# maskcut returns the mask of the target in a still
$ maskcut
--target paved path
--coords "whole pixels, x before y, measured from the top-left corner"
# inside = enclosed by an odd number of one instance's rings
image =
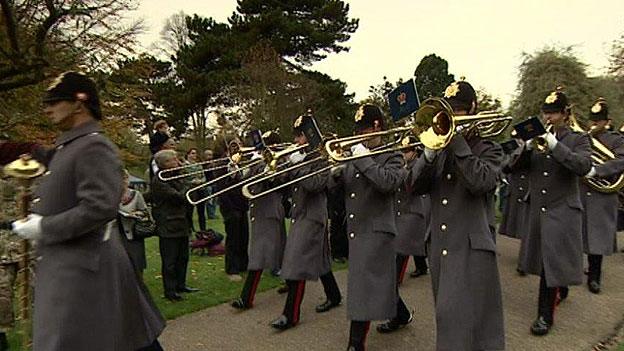
[[[236,311],[227,304],[217,306],[170,321],[161,340],[166,351],[186,350],[273,350],[322,351],[346,349],[348,334],[348,324],[345,305],[324,314],[316,314],[313,307],[324,299],[320,282],[308,282],[302,308],[301,322],[296,328],[283,332],[277,332],[268,326],[269,321],[280,315],[286,295],[278,295],[274,290],[257,295],[254,309],[243,312]],[[556,324],[547,337],[532,337],[529,332],[529,327],[535,316],[539,279],[534,276],[520,277],[515,271],[519,241],[499,236],[499,267],[503,285],[507,350],[514,351],[539,350],[590,350],[593,345],[612,333],[624,316],[624,254],[619,253],[605,258],[603,270],[603,292],[598,295],[590,294],[584,285],[571,288],[569,298],[557,309]],[[433,317],[433,302],[429,275],[414,279],[407,277],[400,290],[406,304],[416,311],[415,321],[409,327],[390,335],[381,335],[372,329],[368,339],[368,350],[434,350],[435,328]],[[341,289],[346,292],[346,270],[335,274]],[[619,242],[624,242],[624,234],[620,233]],[[414,269],[410,262],[410,270]]]

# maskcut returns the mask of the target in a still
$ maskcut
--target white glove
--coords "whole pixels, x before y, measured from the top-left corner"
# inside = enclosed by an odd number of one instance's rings
[[[438,152],[437,150],[430,149],[426,147],[425,147],[424,151],[424,155],[427,162],[431,163],[435,158],[437,156]]]
[[[549,149],[552,150],[555,148],[558,142],[554,134],[550,133],[546,133],[541,136],[547,142],[548,146]]]
[[[306,156],[306,153],[304,152],[294,152],[290,154],[289,159],[289,160],[291,164],[295,164],[300,162],[304,160]]]
[[[41,225],[42,216],[37,214],[30,214],[26,219],[14,221],[12,224],[12,229],[16,234],[25,239],[32,240],[38,240],[41,236],[42,232]]]
[[[595,176],[596,176],[597,172],[596,173],[596,169],[593,165],[590,170],[585,176],[587,178],[591,178]]]
[[[357,144],[352,146],[351,149],[351,154],[354,156],[368,153],[371,151],[361,143],[359,143]]]
[[[524,145],[526,150],[532,150],[533,146],[533,140],[532,138],[525,141],[521,140],[521,141]]]

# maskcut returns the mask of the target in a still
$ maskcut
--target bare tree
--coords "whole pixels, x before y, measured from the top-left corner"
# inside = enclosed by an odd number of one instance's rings
[[[136,9],[138,1],[132,0],[0,0],[0,92],[39,83],[49,76],[72,67],[81,67],[85,69],[105,69],[118,58],[132,53],[136,42],[136,36],[142,29],[142,21],[130,22],[124,17],[128,12]]]

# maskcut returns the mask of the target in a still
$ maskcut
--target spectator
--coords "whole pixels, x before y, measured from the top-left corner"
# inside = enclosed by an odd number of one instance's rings
[[[165,120],[159,120],[154,123],[154,134],[150,138],[150,150],[153,155],[160,150],[159,148],[162,144],[165,141],[171,137],[168,124]]]
[[[185,170],[187,173],[192,174],[188,179],[192,188],[206,182],[202,166],[197,164],[198,152],[196,148],[191,148],[187,151],[184,162],[183,160],[184,165],[188,166]],[[205,210],[206,202],[202,201],[196,205],[189,208],[189,216],[192,229],[195,231],[192,220],[193,216],[193,208],[197,208],[199,227],[202,231],[206,230],[206,223]],[[192,197],[194,201],[204,198],[209,194],[204,187],[198,191],[193,192]]]
[[[153,205],[152,211],[156,224],[156,232],[159,237],[159,244],[162,263],[162,273],[165,298],[171,301],[178,301],[183,298],[178,293],[198,291],[196,289],[186,286],[186,275],[189,258],[189,243],[190,225],[187,214],[188,203],[185,196],[186,188],[185,183],[179,179],[164,182],[157,177],[153,177],[151,185],[151,198]],[[180,166],[175,150],[160,150],[154,157],[159,169],[164,170]]]
[[[121,230],[123,230],[122,241],[125,247],[137,273],[142,280],[144,271],[146,267],[145,247],[143,238],[135,238],[133,230],[138,217],[150,216],[146,206],[145,201],[141,193],[133,189],[129,188],[129,172],[124,169],[123,184],[123,193],[120,205]]]

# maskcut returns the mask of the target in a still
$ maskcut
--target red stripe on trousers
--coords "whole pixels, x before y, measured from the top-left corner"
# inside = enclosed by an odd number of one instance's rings
[[[293,321],[290,321],[294,324],[297,324],[299,320],[300,306],[303,296],[304,289],[305,285],[305,280],[304,280],[297,282],[297,287],[296,292],[293,309]]]
[[[248,307],[253,307],[253,303],[257,289],[258,284],[259,286],[260,277],[261,279],[262,270],[260,270],[256,272],[255,271],[253,280],[252,287],[250,290],[250,292],[247,303]]]

